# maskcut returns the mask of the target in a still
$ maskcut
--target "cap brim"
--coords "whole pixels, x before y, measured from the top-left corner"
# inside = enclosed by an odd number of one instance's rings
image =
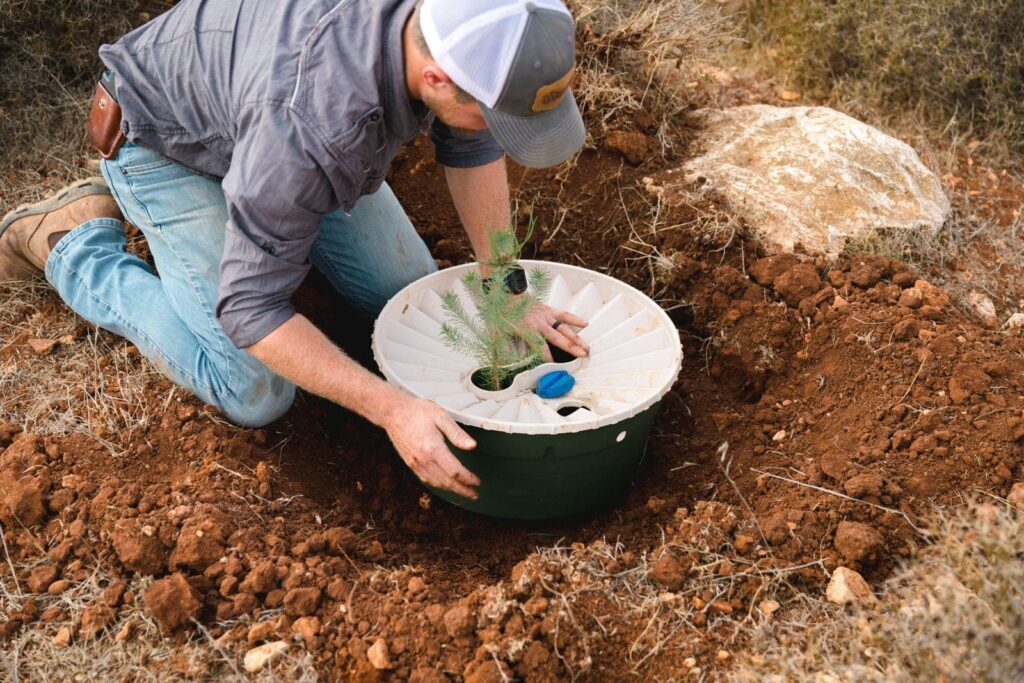
[[[482,114],[492,134],[508,155],[521,165],[532,168],[548,168],[564,162],[581,148],[585,139],[585,127],[572,92],[568,91],[558,106],[546,112],[527,117],[515,116],[481,105]]]

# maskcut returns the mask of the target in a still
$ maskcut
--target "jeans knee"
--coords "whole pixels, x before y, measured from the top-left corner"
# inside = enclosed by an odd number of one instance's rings
[[[224,402],[221,408],[231,422],[239,426],[253,428],[262,427],[282,417],[290,408],[294,400],[295,386],[283,378],[268,370],[254,375],[241,390],[233,392],[230,398]]]

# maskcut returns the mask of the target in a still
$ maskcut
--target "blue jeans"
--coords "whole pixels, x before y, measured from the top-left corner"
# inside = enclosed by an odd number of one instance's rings
[[[46,277],[66,303],[84,319],[130,340],[166,376],[224,412],[231,421],[243,426],[262,426],[280,417],[292,404],[296,387],[269,369],[252,355],[234,346],[217,320],[215,310],[227,212],[225,199],[219,181],[196,173],[148,149],[127,142],[114,160],[102,162],[102,172],[125,217],[145,235],[159,275],[155,274],[147,263],[125,250],[126,239],[121,221],[105,218],[87,221],[60,240],[46,262]],[[374,318],[391,296],[409,283],[436,270],[436,264],[389,187],[385,184],[377,193],[361,198],[349,215],[338,210],[326,216],[309,258],[355,310]]]

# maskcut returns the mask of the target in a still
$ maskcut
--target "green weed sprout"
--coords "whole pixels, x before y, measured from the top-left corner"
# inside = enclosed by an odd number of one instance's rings
[[[500,391],[510,376],[541,363],[546,342],[540,332],[525,329],[524,324],[528,313],[545,298],[550,290],[550,276],[539,268],[530,269],[527,278],[528,290],[520,295],[514,295],[504,285],[506,277],[516,268],[520,252],[532,232],[534,223],[531,219],[528,235],[520,243],[512,230],[493,231],[489,238],[491,259],[484,263],[491,272],[486,281],[475,268],[462,277],[462,281],[477,310],[475,317],[469,314],[457,293],[450,290],[444,293],[442,306],[449,319],[441,327],[442,340],[449,348],[472,355],[479,362],[480,388]]]

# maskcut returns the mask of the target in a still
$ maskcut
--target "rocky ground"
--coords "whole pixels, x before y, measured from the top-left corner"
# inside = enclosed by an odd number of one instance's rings
[[[828,593],[838,602],[871,600],[859,578],[876,585],[926,541],[920,522],[937,506],[955,506],[968,496],[1024,497],[1013,485],[1024,478],[1024,340],[1017,329],[986,327],[953,305],[948,294],[904,263],[871,252],[834,260],[766,251],[711,200],[673,200],[659,175],[680,162],[661,155],[641,119],[604,138],[566,173],[515,172],[518,196],[529,199],[545,227],[527,248],[530,256],[579,264],[618,276],[659,299],[678,325],[686,356],[680,382],[666,398],[644,466],[623,504],[587,518],[549,523],[513,523],[476,517],[427,496],[394,454],[383,434],[348,413],[308,396],[268,429],[240,430],[151,374],[142,389],[149,418],[118,434],[103,427],[63,435],[0,425],[0,511],[5,549],[0,637],[32,658],[106,642],[125,648],[145,638],[171,638],[165,656],[138,655],[135,679],[282,670],[300,657],[328,680],[610,680],[636,673],[653,680],[728,673],[749,625],[782,618],[792,606],[825,595],[831,577],[841,577]],[[443,266],[469,256],[424,142],[399,159],[392,183]],[[0,355],[5,370],[40,359],[59,364],[89,339],[86,325],[59,339],[20,330],[64,330],[71,314],[52,298],[20,308]],[[298,297],[306,311],[361,357],[366,345],[315,277]],[[124,362],[98,361],[77,394],[84,404],[146,364],[126,344],[108,338]],[[214,644],[219,659],[184,656],[198,641]]]

